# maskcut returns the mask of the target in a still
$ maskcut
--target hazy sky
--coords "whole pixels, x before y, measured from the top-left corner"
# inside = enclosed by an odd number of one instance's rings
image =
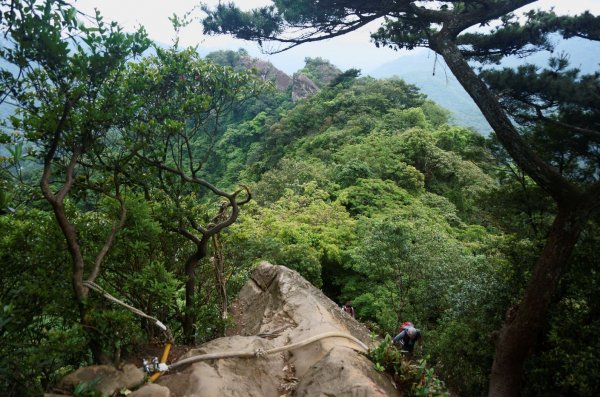
[[[303,67],[305,57],[321,57],[329,60],[343,70],[351,68],[359,68],[365,73],[382,64],[398,58],[402,54],[389,49],[377,48],[369,41],[369,34],[378,27],[379,23],[375,22],[355,32],[327,41],[305,44],[280,54],[270,56],[261,53],[257,44],[239,40],[226,36],[203,36],[200,23],[193,23],[182,32],[180,43],[185,46],[198,44],[200,51],[204,54],[214,50],[245,48],[251,55],[270,60],[274,65],[290,74]],[[106,19],[116,21],[127,30],[131,30],[140,24],[144,26],[152,39],[167,44],[171,43],[174,36],[168,17],[174,14],[182,15],[198,4],[198,0],[76,0],[75,5],[83,12],[91,14],[96,7]],[[554,7],[558,13],[577,13],[583,10],[590,10],[596,15],[600,14],[600,0],[539,0],[531,8],[544,8]],[[266,0],[233,0],[244,10],[271,3]],[[219,0],[204,0],[208,5],[215,5]],[[199,11],[193,15],[200,16]]]

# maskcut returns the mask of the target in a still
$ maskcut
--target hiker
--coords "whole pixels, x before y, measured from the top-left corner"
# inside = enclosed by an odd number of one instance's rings
[[[342,306],[342,310],[347,313],[352,317],[354,318],[355,316],[355,310],[352,305],[352,301],[348,301]]]
[[[417,341],[420,339],[421,335],[420,331],[414,327],[414,325],[410,322],[406,322],[401,325],[399,332],[393,339],[393,343],[399,346],[400,350],[404,350],[408,352],[408,353],[412,353],[414,347]]]

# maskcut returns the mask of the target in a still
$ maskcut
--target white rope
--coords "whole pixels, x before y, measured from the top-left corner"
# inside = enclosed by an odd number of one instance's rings
[[[332,337],[340,337],[348,339],[356,343],[363,351],[368,351],[368,346],[354,336],[345,333],[333,331],[335,332],[328,332],[316,335],[295,343],[274,348],[266,351],[260,348],[253,351],[238,351],[218,353],[212,353],[195,356],[184,359],[168,366],[161,368],[161,372],[172,370],[181,366],[201,361],[228,358],[243,357],[254,357],[261,358],[283,351],[301,347],[322,339]],[[168,328],[159,320],[124,302],[111,295],[98,285],[90,281],[84,281],[83,284],[87,287],[99,293],[109,300],[126,308],[139,316],[146,318],[152,321],[166,333],[170,341],[172,341],[172,337]]]
[[[259,348],[254,351],[237,351],[218,353],[211,353],[190,357],[169,365],[168,369],[172,370],[181,366],[200,361],[228,358],[247,358],[254,357],[261,358],[267,355],[304,346],[324,338],[335,337],[342,337],[350,340],[356,343],[363,351],[368,351],[368,346],[358,339],[351,335],[340,332],[328,332],[313,336],[301,341],[291,344],[271,349],[265,351]]]
[[[126,308],[138,316],[146,318],[150,320],[158,327],[165,332],[170,342],[173,340],[172,335],[169,329],[162,322],[155,318],[132,306],[124,302],[113,296],[101,287],[93,282],[89,281],[84,281],[83,285],[101,294],[105,298]]]

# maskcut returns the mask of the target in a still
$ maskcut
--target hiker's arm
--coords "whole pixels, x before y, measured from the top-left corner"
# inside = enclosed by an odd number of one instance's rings
[[[403,339],[406,333],[406,332],[404,329],[403,331],[398,334],[398,335],[394,337],[393,342],[395,343],[399,343],[402,345],[404,345]]]

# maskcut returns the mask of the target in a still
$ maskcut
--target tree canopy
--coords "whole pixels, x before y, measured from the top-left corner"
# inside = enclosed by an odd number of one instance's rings
[[[584,74],[568,65],[565,55],[556,54],[549,64],[508,69],[495,64],[505,55],[520,55],[551,47],[557,36],[596,40],[597,18],[589,13],[569,18],[538,10],[521,17],[510,13],[529,1],[492,0],[435,2],[275,1],[272,6],[245,13],[225,4],[210,12],[205,27],[225,32],[226,21],[255,41],[280,40],[289,45],[342,34],[384,16],[375,43],[400,47],[428,46],[444,57],[497,130],[488,140],[469,129],[447,125],[449,114],[401,78],[376,80],[352,69],[341,73],[325,59],[308,57],[301,73],[318,81],[319,89],[308,98],[292,101],[292,90],[277,91],[245,67],[248,53],[220,51],[203,58],[193,49],[151,47],[143,29],[129,35],[99,15],[83,16],[65,1],[3,1],[0,23],[6,38],[0,44],[2,101],[14,109],[2,123],[0,155],[0,355],[11,359],[0,361],[0,395],[40,395],[65,374],[88,362],[118,362],[163,337],[155,326],[89,292],[87,281],[95,281],[115,296],[169,325],[178,343],[198,343],[221,336],[233,324],[228,312],[228,297],[239,290],[253,267],[263,259],[294,269],[338,303],[353,300],[357,318],[381,336],[394,333],[403,321],[412,320],[427,339],[415,352],[427,377],[405,394],[434,393],[427,385],[433,368],[460,395],[502,394],[595,396],[600,384],[597,355],[600,327],[598,248],[597,73]],[[375,352],[400,358],[400,353],[384,342]],[[480,24],[494,26],[484,31],[466,28]]]
[[[550,34],[559,34],[562,38],[580,37],[590,40],[598,40],[599,17],[587,12],[577,16],[560,16],[551,11],[531,11],[522,16],[515,13],[522,6],[534,4],[534,0],[485,0],[436,2],[403,0],[394,2],[322,1],[300,1],[274,0],[272,4],[246,12],[239,10],[233,3],[221,4],[214,9],[205,8],[207,16],[203,21],[204,32],[212,34],[232,34],[239,38],[256,41],[261,45],[270,42],[282,43],[282,51],[301,44],[343,35],[383,17],[381,27],[371,36],[376,45],[399,49],[430,48],[442,57],[457,79],[473,99],[494,130],[498,140],[517,165],[554,199],[557,205],[557,214],[547,240],[515,316],[507,320],[499,338],[490,383],[490,395],[517,395],[520,387],[520,370],[529,350],[534,344],[559,281],[567,269],[572,251],[588,221],[599,209],[600,183],[595,175],[581,185],[581,177],[557,163],[566,159],[548,158],[549,146],[545,143],[551,135],[554,142],[562,136],[569,141],[570,163],[589,176],[589,163],[596,163],[597,131],[595,97],[600,76],[596,74],[580,78],[575,71],[567,71],[564,59],[553,60],[547,72],[525,67],[514,72],[478,74],[468,61],[494,63],[509,55],[521,56],[536,51],[552,49]],[[516,116],[515,121],[535,121],[537,129],[533,139],[525,139],[511,120],[510,116]],[[578,95],[569,95],[569,87],[577,87]],[[515,90],[515,83],[520,80],[528,82]],[[587,114],[584,118],[571,117],[575,114]],[[561,95],[570,96],[567,101],[560,101]],[[493,91],[498,91],[502,98],[501,102]]]

